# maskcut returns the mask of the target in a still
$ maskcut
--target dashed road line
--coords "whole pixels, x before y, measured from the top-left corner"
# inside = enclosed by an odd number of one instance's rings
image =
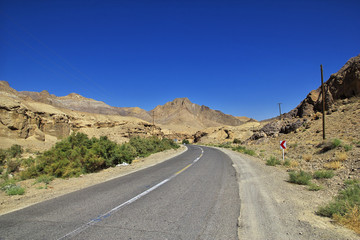
[[[201,149],[201,153],[199,157],[197,158],[191,163],[170,177],[157,184],[145,191],[125,202],[117,206],[104,214],[101,215],[94,219],[93,219],[87,223],[84,224],[60,238],[58,238],[58,240],[67,239],[71,238],[77,235],[93,225],[107,218],[116,212],[128,205],[132,203],[151,192],[168,182],[193,165],[194,164],[202,157],[204,152],[202,148],[197,147]]]

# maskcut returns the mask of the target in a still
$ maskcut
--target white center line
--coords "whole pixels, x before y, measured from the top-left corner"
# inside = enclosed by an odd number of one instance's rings
[[[193,162],[182,169],[170,177],[166,179],[145,191],[125,202],[117,206],[104,214],[101,215],[95,219],[93,219],[87,223],[84,224],[77,228],[71,232],[58,239],[59,240],[70,238],[71,238],[77,235],[93,225],[105,219],[110,216],[117,211],[128,205],[132,203],[156,189],[169,181],[190,167],[194,164],[202,157],[204,152],[202,148],[198,147],[201,149],[201,153],[199,157],[194,160],[193,161]]]

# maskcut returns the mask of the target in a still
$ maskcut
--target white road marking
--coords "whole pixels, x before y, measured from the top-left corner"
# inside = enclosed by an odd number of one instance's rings
[[[201,149],[201,153],[199,157],[194,160],[193,161],[193,162],[182,169],[170,177],[157,184],[145,191],[125,202],[117,206],[104,214],[103,214],[83,225],[77,228],[71,232],[58,239],[59,240],[70,238],[71,238],[77,235],[93,225],[105,219],[122,208],[132,203],[156,189],[169,181],[190,167],[194,164],[202,157],[204,152],[202,148],[197,147]]]

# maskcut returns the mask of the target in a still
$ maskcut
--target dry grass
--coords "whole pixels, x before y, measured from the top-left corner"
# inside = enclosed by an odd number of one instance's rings
[[[336,160],[342,162],[347,160],[348,158],[347,154],[343,152],[338,152],[334,154],[336,155],[335,156]]]
[[[291,160],[290,163],[290,168],[296,168],[300,165],[299,164],[297,161],[293,160]]]
[[[302,159],[306,161],[306,162],[310,162],[312,159],[312,155],[310,154],[303,154],[302,157]]]
[[[334,217],[333,215],[334,220],[340,224],[345,226],[353,230],[359,234],[360,234],[360,211],[359,207],[355,205],[354,207],[350,209],[350,211],[343,216],[334,214]]]
[[[336,170],[342,167],[341,163],[338,161],[332,161],[334,162],[329,162],[324,164],[324,168],[327,169],[332,170]]]

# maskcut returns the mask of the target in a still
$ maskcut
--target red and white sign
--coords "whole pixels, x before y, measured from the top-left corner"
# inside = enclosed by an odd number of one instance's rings
[[[280,141],[280,148],[282,149],[286,149],[286,141]]]

